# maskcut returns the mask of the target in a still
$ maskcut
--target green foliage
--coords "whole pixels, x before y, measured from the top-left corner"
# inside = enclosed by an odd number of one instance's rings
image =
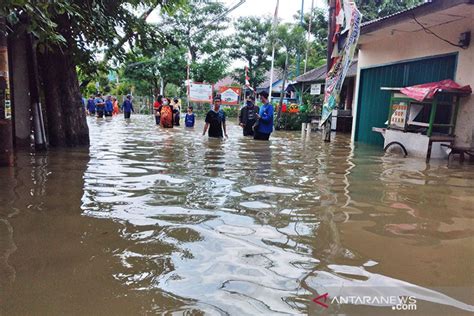
[[[275,47],[282,52],[289,55],[294,56],[299,51],[303,50],[306,44],[305,30],[299,25],[288,23],[279,24],[271,35],[270,40],[275,43]]]
[[[271,29],[272,24],[270,18],[246,17],[240,17],[234,24],[235,32],[230,42],[230,57],[242,60],[247,63],[249,70],[250,83],[252,87],[256,87],[265,81],[265,73],[270,67],[271,50],[269,48],[268,39]],[[245,85],[245,72],[243,68],[234,74],[234,79],[238,80],[241,85]]]
[[[363,15],[363,22],[372,20],[386,16],[415,6],[426,1],[422,0],[355,0],[358,8]]]
[[[106,55],[122,60],[125,54],[123,45],[126,41],[133,46],[144,46],[159,42],[163,37],[160,31],[152,27],[146,22],[146,18],[153,9],[159,6],[165,12],[171,12],[186,4],[188,0],[129,0],[107,1],[85,0],[31,1],[19,0],[2,0],[0,4],[0,14],[7,17],[11,27],[15,27],[21,20],[26,26],[28,31],[36,36],[44,47],[49,47],[53,45],[61,45],[61,49],[72,55],[76,64],[81,66],[82,70],[88,74],[97,71],[97,64],[93,62],[95,55],[106,48]]]
[[[223,107],[223,111],[225,112],[227,118],[234,118],[238,117],[240,109],[238,108],[240,107],[233,105],[235,106],[229,106]]]
[[[227,63],[226,51],[227,47],[223,32],[227,27],[228,17],[217,18],[225,12],[226,8],[223,3],[218,1],[202,0],[192,0],[189,5],[187,10],[181,10],[176,12],[171,16],[167,14],[162,14],[163,22],[156,27],[163,32],[168,42],[180,49],[185,49],[183,56],[184,58],[189,50],[191,61],[191,79],[195,81],[214,83],[224,77],[226,73]],[[183,69],[184,75],[186,75],[185,69]]]
[[[326,62],[327,47],[328,27],[328,22],[327,13],[325,10],[318,8],[314,8],[312,14],[309,12],[304,15],[303,23],[303,27],[307,33],[309,26],[310,18],[311,20],[311,40],[304,49],[308,49],[307,69],[313,69],[320,66]],[[294,18],[299,20],[299,14]]]
[[[306,114],[300,113],[281,113],[280,122],[274,127],[278,130],[301,130],[301,125],[303,121],[303,120],[306,116]],[[275,117],[275,122],[277,122],[276,118]]]
[[[180,96],[181,95],[181,91],[185,91],[183,87],[182,89],[181,87],[174,84],[167,84],[164,91],[164,95],[170,97]]]

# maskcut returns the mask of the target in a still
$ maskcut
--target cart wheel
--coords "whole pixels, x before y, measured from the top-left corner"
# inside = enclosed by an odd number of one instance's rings
[[[390,143],[385,146],[384,151],[388,153],[392,153],[403,154],[405,158],[408,154],[406,148],[399,142],[395,141]]]

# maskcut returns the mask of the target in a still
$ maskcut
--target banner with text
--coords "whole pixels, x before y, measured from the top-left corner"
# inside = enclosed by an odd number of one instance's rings
[[[362,17],[354,2],[350,2],[347,0],[342,0],[343,8],[339,8],[341,12],[336,12],[338,23],[336,29],[343,27],[342,23],[345,23],[344,30],[339,38],[335,37],[334,42],[334,50],[332,56],[332,60],[331,67],[326,77],[322,115],[320,126],[322,126],[330,116],[332,112],[336,107],[346,74],[351,64],[360,34],[360,28]],[[340,5],[341,0],[337,0]]]
[[[193,102],[201,102],[212,103],[212,97],[213,87],[211,84],[191,83],[189,86],[189,100]]]

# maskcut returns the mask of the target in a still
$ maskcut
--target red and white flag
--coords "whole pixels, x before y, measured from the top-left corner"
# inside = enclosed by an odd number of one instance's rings
[[[245,86],[251,90],[253,91],[254,89],[251,87],[250,82],[250,78],[248,74],[248,68],[249,67],[245,66]]]

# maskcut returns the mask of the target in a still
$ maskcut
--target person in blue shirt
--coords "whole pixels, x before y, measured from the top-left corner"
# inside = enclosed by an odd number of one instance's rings
[[[185,126],[189,128],[195,127],[194,126],[195,122],[195,115],[193,112],[193,107],[191,106],[189,106],[187,112],[185,116]]]
[[[133,105],[131,99],[132,99],[131,95],[127,95],[126,99],[125,100],[122,105],[122,109],[124,114],[125,119],[129,119],[131,115],[131,112],[135,112],[134,111]]]
[[[89,115],[94,116],[95,116],[96,112],[96,107],[93,95],[91,95],[89,99],[87,101],[87,108]]]
[[[112,99],[110,95],[109,94],[106,98],[105,105],[105,116],[107,117],[111,117],[113,112],[113,104]]]
[[[94,101],[95,103],[97,113],[97,117],[99,118],[103,118],[104,114],[105,105],[105,101],[103,99],[100,93],[98,93]]]
[[[269,94],[265,91],[260,93],[260,98],[263,104],[260,108],[259,112],[256,116],[258,120],[258,125],[255,129],[254,139],[259,140],[269,140],[270,135],[273,131],[273,118],[274,112],[273,105],[269,102],[268,98]]]

